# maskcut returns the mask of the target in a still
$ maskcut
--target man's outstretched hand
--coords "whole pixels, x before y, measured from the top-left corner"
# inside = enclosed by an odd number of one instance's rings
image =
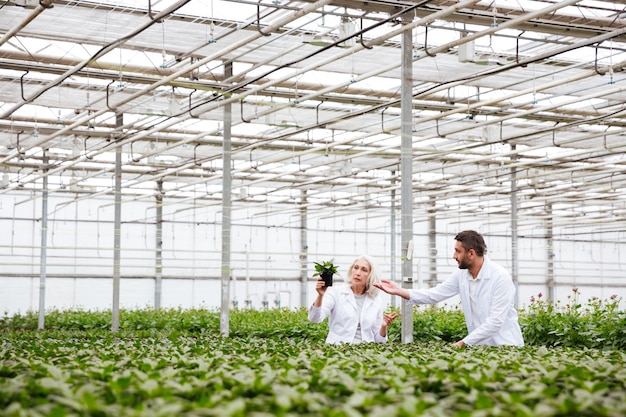
[[[373,285],[378,288],[387,293],[393,295],[398,295],[408,300],[410,297],[408,290],[400,287],[395,283],[392,280],[382,279],[380,283],[374,283]]]

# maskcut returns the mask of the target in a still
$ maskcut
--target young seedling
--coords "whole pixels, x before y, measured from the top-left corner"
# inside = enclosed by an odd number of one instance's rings
[[[316,273],[312,276],[320,276],[324,281],[326,287],[333,285],[333,276],[337,271],[337,267],[333,264],[332,260],[328,261],[318,262],[313,263],[315,264]]]

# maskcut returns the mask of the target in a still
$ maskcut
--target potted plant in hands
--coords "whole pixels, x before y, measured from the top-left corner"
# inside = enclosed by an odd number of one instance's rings
[[[316,273],[313,275],[314,277],[319,276],[324,280],[324,287],[333,286],[333,276],[337,271],[337,267],[333,264],[332,260],[329,261],[317,262],[313,263],[315,264]]]

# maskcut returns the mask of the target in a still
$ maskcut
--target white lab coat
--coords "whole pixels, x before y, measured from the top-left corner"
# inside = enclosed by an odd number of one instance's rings
[[[479,280],[477,292],[478,316],[478,322],[474,322],[471,307],[469,281],[471,275],[467,269],[460,269],[456,271],[445,281],[430,289],[410,290],[410,304],[434,304],[459,294],[469,335],[462,340],[468,345],[487,345],[498,346],[503,345],[524,346],[524,341],[518,321],[518,314],[514,307],[515,287],[509,274],[503,267],[492,262],[486,255],[478,276]]]
[[[373,342],[382,343],[387,342],[387,337],[380,336],[380,328],[382,324],[384,306],[380,297],[365,297],[362,309],[359,316],[356,300],[351,288],[346,284],[338,284],[328,288],[323,298],[321,307],[310,306],[308,314],[309,321],[313,323],[321,323],[327,316],[329,320],[329,332],[325,343],[353,343],[360,319],[362,335],[362,342]]]

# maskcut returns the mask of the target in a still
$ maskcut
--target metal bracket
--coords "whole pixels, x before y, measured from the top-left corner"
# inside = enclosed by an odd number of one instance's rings
[[[110,106],[109,99],[110,94],[109,93],[109,88],[111,84],[115,83],[116,80],[112,80],[106,87],[106,104],[108,109],[114,112],[117,110],[115,109]]]
[[[425,37],[424,46],[424,50],[427,55],[431,57],[435,57],[436,55],[429,52],[427,44],[428,38],[428,26],[425,26]]]
[[[29,73],[29,70],[26,70],[24,74],[21,76],[20,80],[21,94],[22,100],[26,102],[27,101],[25,97],[24,96],[24,84],[23,80],[25,76]]]
[[[250,123],[251,121],[251,119],[245,119],[244,116],[243,104],[244,100],[240,100],[240,112],[241,120],[246,123]]]
[[[266,36],[270,36],[271,34],[264,33],[261,29],[260,24],[260,5],[262,0],[259,0],[258,4],[257,2],[257,19],[256,24],[257,30],[261,35]]]
[[[191,109],[192,111],[192,104],[191,106],[192,101],[191,97],[197,90],[198,89],[193,89],[193,91],[189,94],[188,99],[188,114],[193,118],[198,118],[198,116],[193,115]]]
[[[598,68],[598,46],[599,46],[601,42],[600,42],[596,44],[595,51],[595,56],[594,69],[597,74],[602,76],[606,74],[605,73],[601,73]]]

